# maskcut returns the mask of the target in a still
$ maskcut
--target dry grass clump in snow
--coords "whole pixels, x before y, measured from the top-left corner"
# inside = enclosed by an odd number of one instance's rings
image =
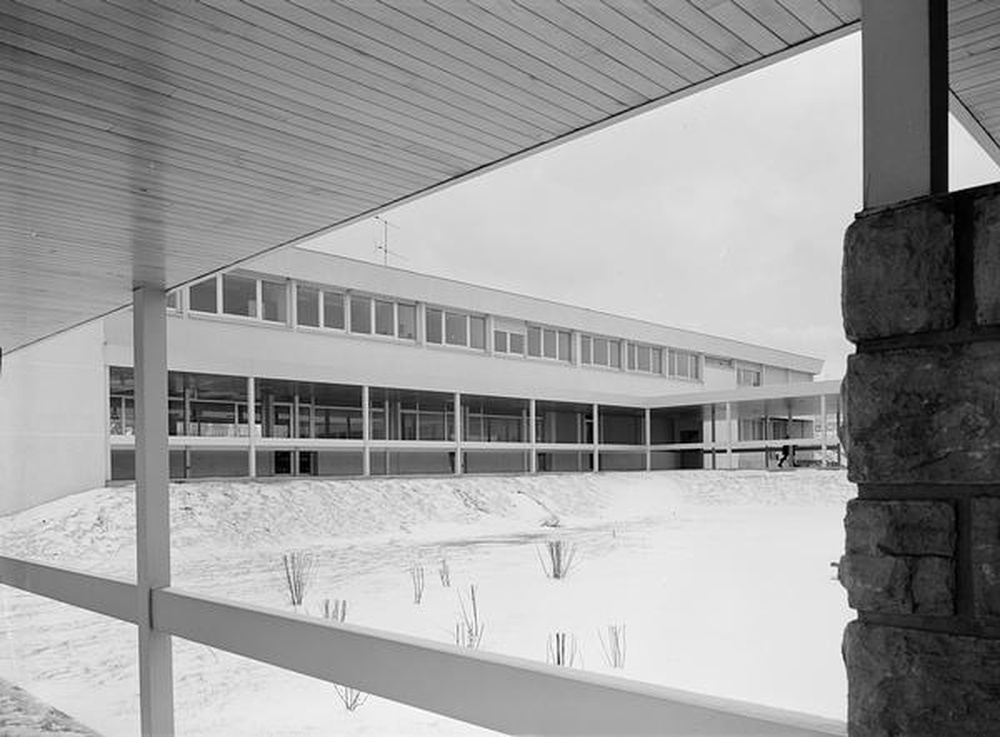
[[[346,620],[347,604],[347,600],[335,599],[324,599],[323,614],[323,618],[341,623]]]
[[[425,573],[423,565],[419,564],[415,564],[410,567],[409,572],[410,573],[414,604],[421,604],[423,594],[425,587]]]
[[[304,552],[292,552],[283,554],[282,558],[287,589],[291,605],[296,608],[302,605],[306,591],[312,579],[314,559],[311,554]]]
[[[559,539],[548,541],[545,546],[546,556],[538,551],[538,556],[544,573],[548,578],[560,580],[566,578],[574,566],[577,549],[575,544]]]
[[[470,587],[470,601],[468,608],[460,593],[458,594],[461,612],[461,621],[457,622],[455,628],[455,643],[460,647],[471,649],[478,649],[481,644],[486,624],[480,620],[476,591],[476,587],[473,583]]]
[[[558,666],[567,667],[572,667],[576,664],[578,656],[578,649],[576,637],[574,635],[561,632],[550,633],[547,642],[547,662]]]
[[[605,661],[609,667],[616,669],[624,668],[626,657],[626,637],[624,624],[609,624],[606,628],[607,635],[602,634],[601,630],[597,631]]]
[[[451,587],[450,567],[446,558],[442,558],[438,570],[440,580],[443,587]]]

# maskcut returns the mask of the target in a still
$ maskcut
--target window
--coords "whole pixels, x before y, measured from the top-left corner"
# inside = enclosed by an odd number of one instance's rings
[[[297,324],[302,325],[316,327],[320,327],[319,296],[319,290],[314,288],[301,285],[297,285],[296,290]]]
[[[217,313],[217,302],[216,279],[217,278],[213,277],[204,281],[198,283],[191,286],[189,291],[190,305],[190,309],[194,311],[213,313]]]
[[[471,348],[485,350],[486,321],[484,317],[476,316],[470,316],[469,321],[469,345]]]
[[[762,372],[760,368],[755,368],[741,366],[737,368],[736,377],[738,386],[762,386]]]
[[[651,369],[651,348],[648,346],[636,346],[637,360],[637,367],[640,372],[649,372]]]
[[[467,315],[447,312],[445,314],[445,342],[450,345],[455,345],[464,346],[468,344],[468,336]]]
[[[275,322],[287,322],[287,292],[285,283],[272,282],[261,280],[261,297],[263,312],[262,316],[264,320]]]
[[[701,376],[699,355],[685,351],[670,350],[668,358],[668,370],[670,375],[680,378],[687,378],[699,380]]]
[[[656,374],[663,374],[662,348],[652,348],[652,372]]]
[[[180,296],[178,291],[173,291],[166,294],[166,309],[176,311],[180,311]]]
[[[548,358],[557,358],[557,331],[552,329],[545,329],[543,332],[544,343],[543,341],[543,355]]]
[[[558,356],[559,360],[570,362],[572,361],[572,334],[566,331],[559,331],[558,336]]]
[[[542,331],[540,327],[529,326],[527,335],[528,355],[537,357],[542,355],[542,348],[541,344],[542,340]]]
[[[394,303],[380,300],[375,300],[375,333],[381,335],[390,336],[394,335]]]
[[[508,352],[508,332],[500,330],[494,330],[494,351],[500,353],[504,353]]]
[[[330,291],[323,291],[323,327],[343,330],[345,327],[345,309],[344,294]]]
[[[523,356],[525,352],[525,335],[518,333],[509,333],[509,353]]]
[[[409,304],[397,304],[398,322],[398,337],[404,339],[415,340],[416,336],[416,306]]]
[[[593,363],[597,365],[607,366],[609,361],[608,354],[608,347],[609,343],[606,338],[595,337],[593,340]]]
[[[608,343],[609,358],[610,360],[609,365],[614,368],[620,368],[621,364],[621,356],[620,341],[614,340],[609,340]]]
[[[636,368],[636,354],[637,346],[633,343],[627,343],[627,369],[634,371]]]
[[[223,314],[257,318],[257,279],[231,274],[223,274]]]
[[[429,343],[438,344],[442,344],[442,311],[437,309],[426,309],[426,341]]]
[[[372,330],[371,299],[367,297],[351,296],[351,304],[350,329],[352,333],[371,334]]]
[[[590,335],[582,335],[580,342],[580,360],[582,364],[590,364],[592,361],[592,340]]]

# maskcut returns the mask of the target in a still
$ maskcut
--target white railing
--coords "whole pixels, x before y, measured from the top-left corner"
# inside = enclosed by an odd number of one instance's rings
[[[802,714],[686,692],[618,678],[562,668],[492,653],[474,652],[441,643],[229,601],[168,587],[151,591],[151,618],[154,630],[341,685],[347,685],[392,700],[505,733],[540,735],[799,735],[805,737],[847,734],[843,723]],[[0,556],[0,583],[133,623],[137,620],[138,587],[133,583]]]

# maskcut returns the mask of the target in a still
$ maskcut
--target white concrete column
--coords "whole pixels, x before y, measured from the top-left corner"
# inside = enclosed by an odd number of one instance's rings
[[[151,590],[170,586],[170,538],[167,357],[165,289],[145,284],[135,289],[133,296],[133,330],[135,393],[135,417],[137,588],[139,602],[137,610],[141,732],[144,737],[174,735],[171,636],[154,630],[151,615]]]
[[[454,411],[455,454],[454,473],[460,476],[463,472],[462,452],[463,454],[463,424],[461,396],[460,392],[455,392],[453,397]]]
[[[256,453],[256,384],[255,377],[251,375],[247,379],[247,392],[248,406],[247,410],[248,430],[248,475],[252,478],[256,478],[257,474]]]
[[[827,467],[826,451],[827,449],[827,411],[826,394],[820,395],[820,415],[821,431],[820,435],[821,453],[821,467]]]
[[[645,455],[645,471],[651,471],[652,462],[651,437],[651,409],[647,407],[644,410],[644,433]]]
[[[865,209],[925,195],[948,192],[948,65],[947,0],[862,0],[863,159],[863,195]]]
[[[732,402],[725,402],[725,408],[726,430],[726,444],[727,468],[731,470],[734,468],[733,442],[734,438],[732,410]]]
[[[528,427],[529,447],[530,456],[529,461],[529,470],[532,474],[537,473],[537,415],[536,400],[532,397],[529,401],[529,423]]]
[[[487,314],[485,317],[485,329],[486,333],[485,340],[485,351],[487,355],[494,355],[494,345],[495,317],[491,314]]]
[[[417,345],[423,345],[426,341],[426,304],[419,301],[416,305],[416,320],[415,341]]]
[[[361,400],[362,404],[363,456],[363,475],[367,477],[371,475],[371,434],[370,386],[363,384]],[[384,416],[384,422],[388,423],[388,417]]]
[[[597,473],[600,469],[599,457],[600,435],[599,408],[599,404],[595,403],[592,406],[593,428],[593,469]]]

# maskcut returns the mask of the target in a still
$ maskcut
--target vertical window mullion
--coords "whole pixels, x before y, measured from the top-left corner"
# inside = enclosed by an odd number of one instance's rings
[[[259,320],[263,320],[263,304],[262,306],[263,296],[262,281],[259,279],[255,279],[255,319]]]

